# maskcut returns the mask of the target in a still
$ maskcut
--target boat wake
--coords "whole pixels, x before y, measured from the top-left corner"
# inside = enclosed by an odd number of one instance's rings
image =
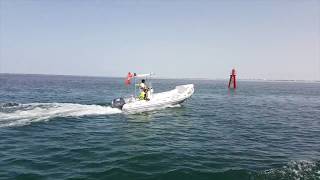
[[[272,180],[285,179],[299,180],[304,179],[315,179],[315,180],[320,178],[320,161],[310,161],[302,160],[300,161],[291,161],[286,165],[281,168],[265,170],[265,171],[258,173],[254,176],[257,179],[268,179]]]
[[[88,105],[69,103],[34,103],[26,104],[8,103],[4,103],[0,105],[0,127],[16,126],[20,126],[29,124],[33,122],[44,121],[54,118],[59,117],[76,117],[87,116],[106,115],[119,113],[123,112],[117,108],[113,108],[109,106],[93,105]]]

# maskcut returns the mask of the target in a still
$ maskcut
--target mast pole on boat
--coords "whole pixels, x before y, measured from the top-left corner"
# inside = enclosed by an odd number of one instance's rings
[[[134,99],[136,96],[136,78],[134,76]]]

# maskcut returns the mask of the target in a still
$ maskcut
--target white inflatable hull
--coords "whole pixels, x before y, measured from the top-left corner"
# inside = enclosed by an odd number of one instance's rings
[[[189,85],[184,85],[178,86],[173,90],[160,93],[156,93],[152,95],[151,96],[149,101],[143,100],[136,100],[138,99],[131,100],[127,100],[130,101],[123,105],[122,110],[123,112],[128,113],[137,113],[156,110],[161,109],[179,104],[183,102],[187,99],[191,97],[194,92],[194,85],[192,84],[187,84]]]

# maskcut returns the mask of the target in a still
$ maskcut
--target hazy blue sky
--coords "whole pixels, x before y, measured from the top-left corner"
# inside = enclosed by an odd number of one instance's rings
[[[34,0],[0,0],[0,73],[31,73],[113,76],[125,76],[128,71],[141,72],[154,72],[161,77],[194,78],[227,78],[232,68],[237,68],[239,78],[292,79],[320,80],[320,0],[277,0],[273,1],[253,0],[172,0],[152,1],[146,0],[117,1],[65,0],[46,1]]]

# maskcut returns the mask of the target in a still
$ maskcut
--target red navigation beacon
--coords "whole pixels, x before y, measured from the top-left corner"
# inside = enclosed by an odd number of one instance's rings
[[[235,69],[232,69],[232,71],[230,75],[230,78],[228,88],[230,89],[231,88],[236,89],[237,85],[236,84],[236,73]]]

